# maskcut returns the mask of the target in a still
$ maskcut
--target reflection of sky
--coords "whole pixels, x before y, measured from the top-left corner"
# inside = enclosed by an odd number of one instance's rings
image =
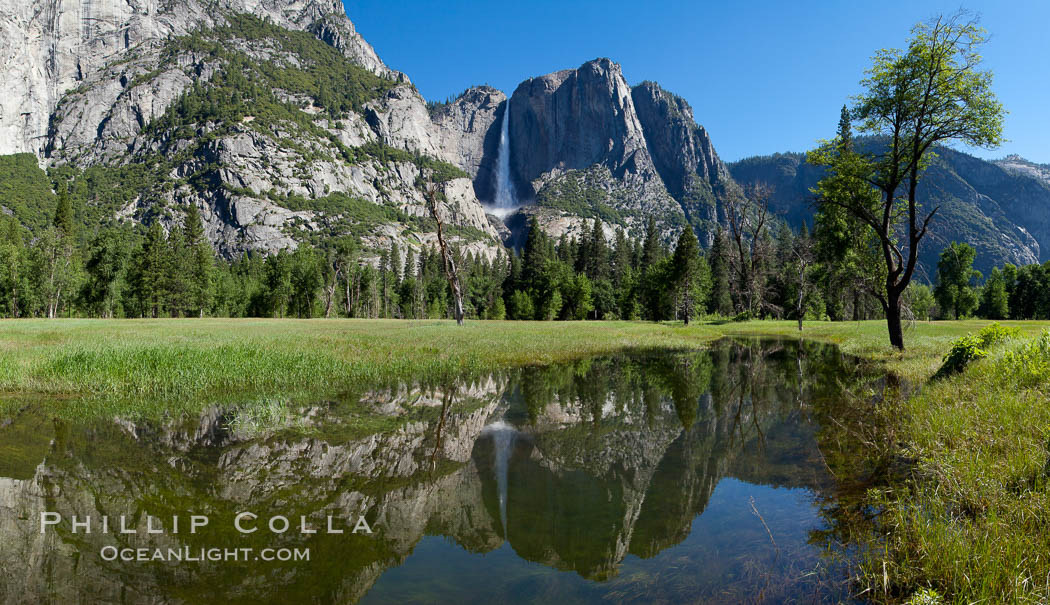
[[[704,512],[695,518],[687,539],[647,560],[628,554],[615,577],[605,582],[590,582],[574,572],[560,571],[518,557],[508,544],[486,554],[471,554],[444,537],[426,536],[402,565],[385,572],[361,603],[428,602],[534,602],[545,594],[556,595],[559,603],[598,601],[608,599],[645,602],[658,599],[695,598],[709,592],[720,596],[787,589],[805,596],[813,588],[809,585],[789,586],[818,565],[821,549],[807,544],[809,531],[821,526],[819,513],[808,490],[759,486],[728,477],[719,482]],[[761,521],[752,509],[752,499]],[[776,543],[775,549],[770,539],[770,531]]]

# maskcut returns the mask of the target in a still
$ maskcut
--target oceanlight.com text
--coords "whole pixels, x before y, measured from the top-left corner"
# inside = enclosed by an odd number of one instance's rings
[[[142,562],[244,562],[248,561],[279,562],[310,561],[310,548],[270,548],[256,549],[247,547],[235,548],[192,548],[188,547],[176,548],[121,548],[114,546],[105,546],[98,551],[103,561]]]

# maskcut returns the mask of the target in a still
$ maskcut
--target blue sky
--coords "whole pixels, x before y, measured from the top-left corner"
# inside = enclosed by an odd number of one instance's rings
[[[720,155],[727,160],[780,151],[805,151],[818,139],[832,136],[842,104],[860,90],[858,84],[876,48],[903,46],[913,23],[960,8],[959,1],[883,0],[876,2],[759,1],[755,2],[652,2],[541,0],[502,3],[460,0],[436,3],[413,0],[343,0],[352,21],[388,65],[406,73],[428,100],[442,100],[476,84],[488,84],[510,93],[523,79],[577,66],[595,57],[608,57],[620,63],[630,84],[652,79],[691,103],[698,121],[707,128]],[[1013,152],[1040,163],[1050,163],[1050,1],[1019,0],[1010,2],[968,2],[962,6],[981,15],[981,23],[993,36],[984,49],[985,65],[995,72],[994,89],[1009,112],[1004,135],[1010,140],[997,150],[973,152],[993,159]]]

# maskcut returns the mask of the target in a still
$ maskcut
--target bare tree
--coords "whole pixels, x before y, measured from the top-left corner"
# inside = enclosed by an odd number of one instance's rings
[[[453,293],[454,305],[454,316],[458,325],[464,325],[464,310],[460,283],[453,255],[443,236],[443,225],[438,207],[436,190],[432,185],[427,192],[428,203],[432,217],[436,220],[438,242],[443,259],[443,267]]]
[[[792,251],[797,271],[797,283],[798,291],[796,299],[796,310],[799,332],[803,330],[804,307],[806,292],[809,285],[807,279],[809,270],[814,261],[813,242],[811,238],[806,235],[801,235],[795,239]]]
[[[764,183],[757,183],[748,187],[743,197],[732,195],[726,201],[726,216],[730,227],[729,231],[735,248],[735,254],[729,254],[730,265],[735,277],[741,300],[746,300],[746,310],[749,316],[756,315],[756,303],[761,304],[761,291],[760,274],[762,270],[763,254],[761,239],[770,216],[769,202],[773,190]]]

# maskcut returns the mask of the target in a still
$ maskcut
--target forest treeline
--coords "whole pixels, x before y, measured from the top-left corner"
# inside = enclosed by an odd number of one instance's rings
[[[346,236],[271,254],[249,253],[231,262],[219,258],[208,241],[197,209],[189,207],[168,231],[157,221],[148,226],[125,224],[102,227],[89,234],[75,221],[72,198],[60,183],[57,208],[50,225],[31,234],[12,216],[0,216],[0,314],[7,317],[342,317],[419,319],[451,317],[452,296],[438,249],[400,250],[396,244],[379,252],[360,249],[357,237]],[[818,213],[813,234],[804,226],[797,233],[768,213],[767,192],[756,190],[727,208],[729,228],[719,231],[708,251],[703,251],[691,229],[684,230],[671,247],[651,220],[642,239],[632,239],[619,229],[610,235],[596,219],[580,237],[551,239],[532,219],[524,248],[489,257],[456,251],[467,318],[533,320],[610,319],[687,320],[703,316],[846,320],[880,318],[883,310],[871,292],[870,275],[854,238],[836,228],[835,217]],[[917,319],[978,316],[996,319],[1050,318],[1050,264],[994,269],[985,281],[973,268],[974,248],[954,243],[943,252],[935,288],[915,283],[908,289],[907,306]]]

